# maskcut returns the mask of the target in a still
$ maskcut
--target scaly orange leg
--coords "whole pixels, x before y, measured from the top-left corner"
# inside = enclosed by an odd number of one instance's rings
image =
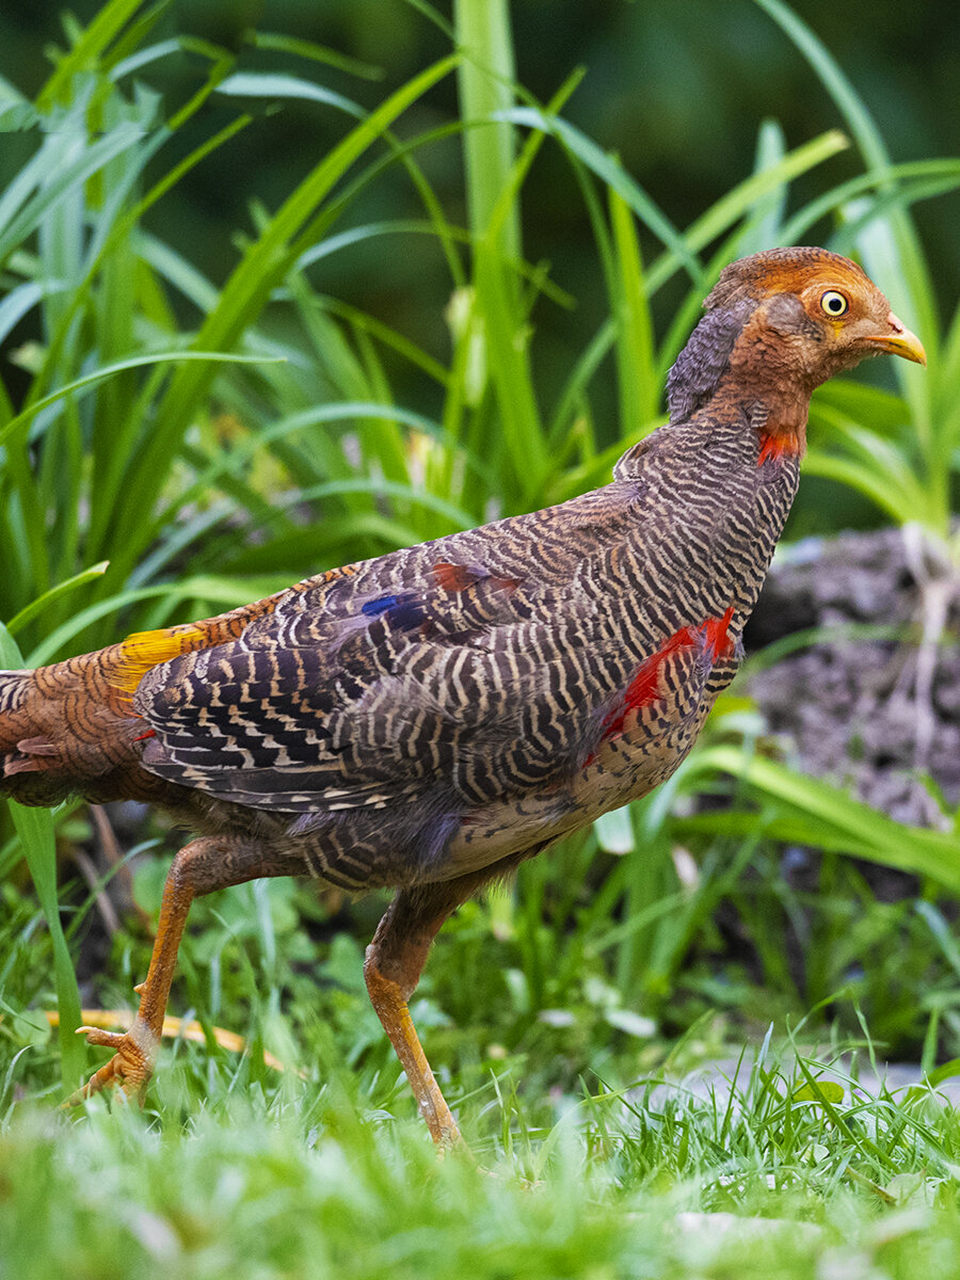
[[[370,999],[385,1031],[403,1067],[421,1113],[437,1146],[446,1147],[462,1143],[460,1131],[431,1069],[411,1018],[406,1000],[399,985],[383,975],[377,966],[375,949],[372,943],[368,948],[364,968],[364,974]]]
[[[366,953],[364,975],[371,1002],[402,1065],[421,1113],[437,1146],[443,1148],[460,1144],[462,1140],[458,1126],[431,1069],[412,1021],[407,1003],[418,982],[431,944],[439,929],[452,910],[489,877],[489,870],[478,874],[398,892],[385,914]]]
[[[109,1086],[118,1086],[126,1095],[143,1094],[152,1074],[160,1042],[164,1018],[178,952],[190,905],[195,897],[263,875],[263,850],[238,839],[209,837],[195,840],[178,852],[166,880],[156,938],[147,977],[136,989],[140,994],[139,1010],[132,1025],[124,1034],[89,1026],[79,1027],[90,1043],[115,1049],[115,1055],[62,1105],[73,1106]]]

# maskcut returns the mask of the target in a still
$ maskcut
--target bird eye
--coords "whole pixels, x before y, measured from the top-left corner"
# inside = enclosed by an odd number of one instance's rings
[[[820,305],[823,312],[833,319],[844,315],[849,307],[848,299],[841,293],[835,290],[828,290],[820,297]]]

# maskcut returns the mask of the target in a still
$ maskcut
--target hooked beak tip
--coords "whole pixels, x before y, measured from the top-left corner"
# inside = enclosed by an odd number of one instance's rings
[[[899,356],[924,366],[928,363],[923,345],[918,336],[906,327],[891,310],[887,319],[889,327],[886,332],[869,335],[863,339],[872,349]]]

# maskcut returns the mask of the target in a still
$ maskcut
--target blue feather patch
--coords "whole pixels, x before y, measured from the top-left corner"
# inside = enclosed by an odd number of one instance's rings
[[[388,610],[387,618],[391,625],[401,630],[412,630],[422,625],[427,620],[427,614],[423,603],[411,594],[397,597],[396,603]]]
[[[364,603],[361,607],[362,614],[369,618],[383,617],[389,625],[400,630],[411,630],[422,625],[427,619],[425,607],[414,593],[408,592],[400,594],[384,596]]]
[[[397,603],[398,599],[397,595],[389,595],[365,602],[361,607],[361,611],[365,616],[375,617],[379,616]]]

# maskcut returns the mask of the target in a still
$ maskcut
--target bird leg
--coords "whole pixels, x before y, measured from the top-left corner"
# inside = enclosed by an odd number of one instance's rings
[[[456,1145],[462,1141],[459,1129],[430,1067],[410,1015],[407,1003],[419,980],[432,941],[447,917],[490,873],[486,871],[481,874],[400,891],[381,920],[365,956],[364,975],[371,1002],[399,1059],[434,1142],[440,1147]]]
[[[238,837],[202,837],[185,846],[175,857],[165,884],[157,932],[147,978],[136,988],[141,998],[134,1024],[124,1033],[110,1032],[97,1027],[82,1026],[77,1031],[86,1035],[89,1043],[114,1048],[115,1054],[90,1080],[67,1099],[63,1106],[73,1106],[110,1085],[116,1085],[128,1095],[143,1094],[152,1073],[161,1038],[164,1017],[181,938],[192,901],[198,896],[268,874],[264,848]]]

